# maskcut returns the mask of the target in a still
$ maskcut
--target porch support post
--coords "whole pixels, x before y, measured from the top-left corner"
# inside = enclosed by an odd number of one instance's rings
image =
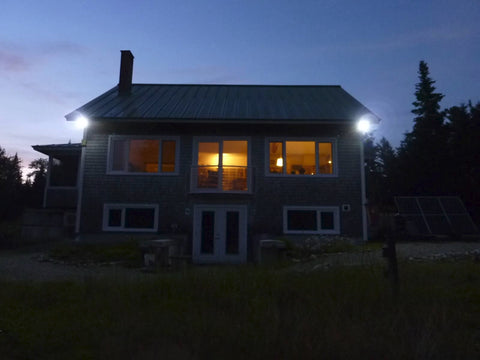
[[[367,204],[366,189],[365,170],[364,147],[363,137],[360,140],[360,161],[361,183],[361,191],[362,213],[362,238],[364,242],[368,242],[368,234],[367,211]]]

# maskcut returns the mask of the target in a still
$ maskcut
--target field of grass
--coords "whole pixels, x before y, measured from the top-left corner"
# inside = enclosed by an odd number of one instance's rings
[[[87,278],[82,282],[38,283],[0,282],[0,357],[8,359],[242,359],[478,359],[480,355],[480,265],[472,262],[400,264],[401,283],[398,296],[394,297],[381,267],[348,267],[304,274],[296,273],[285,268],[275,269],[250,266],[234,267],[199,267],[183,271],[148,275],[145,280],[134,282],[120,279],[102,280]]]

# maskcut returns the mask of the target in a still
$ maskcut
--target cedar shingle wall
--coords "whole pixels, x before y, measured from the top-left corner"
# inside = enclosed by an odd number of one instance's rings
[[[358,137],[348,127],[328,126],[292,127],[240,125],[225,127],[213,125],[209,127],[195,125],[138,127],[133,129],[124,124],[111,127],[114,125],[93,128],[95,133],[89,134],[87,140],[81,227],[81,233],[93,233],[102,231],[103,203],[154,203],[159,205],[159,232],[165,233],[171,231],[171,224],[178,224],[180,232],[192,234],[193,204],[236,203],[248,205],[249,235],[260,234],[281,234],[283,229],[283,205],[303,205],[336,206],[340,207],[340,229],[343,234],[361,237],[360,150]],[[190,170],[192,163],[192,145],[194,136],[210,136],[230,136],[234,135],[249,136],[250,142],[250,162],[254,172],[253,185],[254,194],[189,194]],[[180,136],[180,163],[179,176],[126,175],[106,175],[108,143],[108,134],[121,134],[142,135],[171,135]],[[335,137],[337,141],[338,177],[277,177],[265,176],[266,145],[265,139],[274,136],[305,137]],[[341,204],[351,204],[351,212],[341,212]],[[186,214],[186,209],[190,209],[190,214]]]

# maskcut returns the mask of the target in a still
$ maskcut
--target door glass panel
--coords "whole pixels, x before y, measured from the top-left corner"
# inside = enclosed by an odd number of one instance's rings
[[[225,244],[226,254],[239,254],[239,211],[227,211],[226,214]]]
[[[208,254],[213,254],[214,250],[215,221],[215,211],[202,211],[201,235],[201,253]]]
[[[316,172],[315,149],[315,141],[287,141],[286,144],[286,174],[305,175],[314,175]]]

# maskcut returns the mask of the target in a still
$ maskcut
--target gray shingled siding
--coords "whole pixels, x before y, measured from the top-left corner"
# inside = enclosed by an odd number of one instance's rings
[[[338,127],[330,125],[303,127],[238,125],[234,127],[185,125],[140,127],[137,123],[135,130],[124,125],[96,127],[95,134],[89,134],[87,141],[80,233],[96,233],[102,231],[103,204],[108,203],[151,203],[159,205],[159,233],[167,233],[171,231],[171,224],[177,224],[179,232],[190,234],[191,239],[194,204],[234,203],[248,205],[248,233],[250,238],[257,234],[281,234],[283,230],[283,205],[296,205],[338,206],[340,210],[340,229],[343,234],[360,237],[362,232],[361,213],[360,169],[360,149],[358,136],[347,126]],[[194,136],[209,136],[219,136],[244,135],[250,138],[250,160],[254,173],[253,184],[254,194],[189,194],[190,173],[192,164],[192,145]],[[111,133],[139,135],[173,135],[180,136],[180,167],[178,176],[133,175],[106,175],[108,144],[108,138]],[[338,177],[279,177],[265,176],[266,138],[274,136],[335,137],[337,141],[338,161]],[[350,204],[351,211],[342,213],[341,204]]]

